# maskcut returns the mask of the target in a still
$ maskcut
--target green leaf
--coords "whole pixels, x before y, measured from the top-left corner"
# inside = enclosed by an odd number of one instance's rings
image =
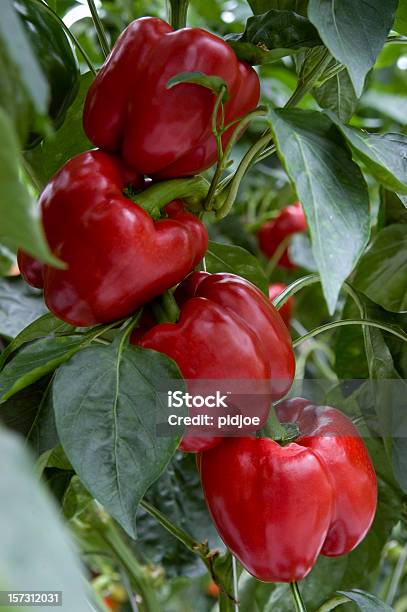
[[[219,95],[223,89],[224,92],[222,100],[226,102],[229,98],[228,87],[225,81],[221,77],[214,75],[208,75],[202,72],[183,72],[185,73],[180,73],[170,79],[167,84],[167,89],[170,89],[180,84],[190,83],[199,85],[212,91],[215,95]]]
[[[407,231],[404,225],[395,224],[386,227],[378,233],[369,249],[359,263],[356,276],[353,282],[354,286],[365,294],[373,301],[379,304],[387,310],[395,312],[407,312],[407,288],[406,281],[407,259]]]
[[[222,272],[235,274],[248,280],[258,287],[268,296],[268,280],[257,258],[243,248],[233,245],[217,243],[210,241],[205,258],[207,271],[213,274]]]
[[[339,594],[343,595],[356,604],[359,610],[363,612],[393,612],[393,608],[379,599],[373,595],[369,593],[363,591],[359,589],[354,589],[351,591],[339,591]]]
[[[397,6],[397,0],[371,0],[367,2],[354,2],[354,0],[309,0],[308,15],[310,20],[316,27],[324,43],[334,57],[346,66],[353,84],[356,93],[359,97],[362,92],[366,75],[373,66],[386,40],[387,35],[392,26]]]
[[[0,370],[9,356],[9,355],[25,343],[47,336],[55,336],[69,333],[75,331],[74,327],[62,321],[49,312],[31,323],[26,327],[15,337],[13,341],[9,343],[5,349],[0,355]]]
[[[61,262],[53,256],[46,242],[39,218],[38,209],[32,199],[25,185],[21,182],[20,173],[20,153],[17,139],[9,119],[0,107],[0,131],[1,135],[0,146],[0,242],[12,249],[24,248],[27,253],[55,267],[62,267]]]
[[[287,10],[294,11],[302,15],[306,15],[308,0],[248,0],[249,3],[252,9],[253,13],[258,14],[265,13],[268,9]]]
[[[158,393],[160,382],[172,380],[181,382],[181,376],[175,363],[160,353],[123,344],[122,340],[109,346],[95,346],[79,352],[58,370],[53,385],[53,401],[58,433],[64,449],[77,474],[91,493],[121,525],[131,537],[135,537],[135,529],[137,505],[147,490],[163,471],[177,448],[179,437],[157,436],[156,425],[167,420],[168,412]]]
[[[315,27],[305,18],[292,11],[271,10],[261,15],[251,17],[247,20],[245,31],[241,34],[233,34],[226,37],[227,42],[232,46],[239,59],[247,61],[252,64],[261,64],[276,61],[282,57],[296,53],[306,48],[321,45],[321,40]]]
[[[74,156],[80,153],[93,148],[92,144],[87,138],[83,130],[82,121],[83,103],[88,90],[94,78],[91,72],[86,72],[80,76],[80,84],[78,93],[73,103],[67,112],[63,125],[54,133],[43,140],[41,144],[24,154],[25,159],[31,168],[37,180],[44,186],[60,168],[64,163]]]
[[[406,209],[407,207],[407,196],[401,194],[397,194],[400,200],[404,206]]]
[[[313,94],[321,108],[330,110],[339,118],[341,122],[346,122],[353,116],[358,104],[358,99],[348,73],[345,68],[337,74],[313,90]]]
[[[28,439],[35,453],[38,457],[45,452],[56,447],[59,443],[59,437],[56,429],[55,416],[53,407],[51,390],[53,381],[49,382],[41,400],[35,420],[30,430]],[[31,387],[19,393],[23,393],[30,390],[32,387]],[[7,401],[13,401],[18,394]]]
[[[15,78],[21,82],[28,97],[37,113],[41,115],[47,115],[48,108],[49,90],[48,83],[44,76],[27,37],[15,11],[11,0],[5,0],[2,4],[2,9],[0,25],[0,49],[14,66],[15,70]],[[0,129],[3,137],[3,129]]]
[[[25,437],[26,438],[29,434],[37,416],[42,400],[47,383],[48,382],[41,381],[17,393],[0,406],[0,421],[9,428]]]
[[[21,278],[0,278],[0,335],[12,338],[16,336],[30,323],[45,312],[46,308],[42,298],[42,293],[29,287]]]
[[[368,241],[370,220],[369,211],[369,201],[367,187],[359,168],[352,160],[340,134],[329,119],[320,112],[297,110],[271,110],[272,128],[281,158],[291,179],[294,183],[298,197],[304,208],[311,235],[313,255],[321,276],[324,293],[330,313],[333,313],[342,284],[354,268]]]
[[[2,588],[12,590],[21,590],[23,584],[25,590],[59,590],[63,592],[63,608],[77,612],[88,612],[93,608],[87,600],[85,589],[85,581],[79,561],[73,551],[73,543],[67,530],[60,520],[59,512],[49,494],[34,475],[32,461],[22,443],[15,435],[0,429],[0,459],[2,467],[0,475],[0,494],[2,501],[0,508],[0,534],[2,545],[2,553],[0,559],[0,572],[2,579]]]
[[[9,273],[12,266],[16,262],[16,257],[15,253],[6,247],[0,244],[0,276],[8,276]]]
[[[331,119],[335,122],[350,144],[355,155],[358,158],[365,164],[368,171],[384,186],[391,191],[397,191],[407,195],[407,136],[400,133],[390,133],[382,135],[378,134],[370,134],[357,129],[342,125],[334,116],[330,114]]]
[[[404,126],[407,122],[407,100],[405,95],[393,93],[388,93],[384,91],[380,91],[371,89],[365,93],[361,99],[360,104],[362,108],[375,110],[399,123]]]
[[[78,335],[71,336],[39,339],[23,347],[12,360],[8,362],[0,372],[0,401],[6,400],[19,391],[30,385],[52,371],[69,358],[82,347],[89,343],[89,338]]]
[[[407,3],[403,0],[399,0],[399,3],[393,28],[395,30],[400,34],[407,35]]]

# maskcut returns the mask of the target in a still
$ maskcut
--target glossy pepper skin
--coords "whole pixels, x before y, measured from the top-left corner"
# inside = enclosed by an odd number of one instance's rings
[[[40,2],[32,0],[13,0],[15,9],[21,20],[25,31],[29,39],[37,59],[48,82],[50,89],[49,115],[55,127],[61,125],[68,109],[76,96],[79,86],[79,66],[72,46],[56,17]],[[26,144],[26,148],[31,148],[40,142],[41,136],[37,134],[31,133]]]
[[[333,488],[326,469],[319,457],[312,450],[293,443],[283,447],[268,438],[241,437],[225,439],[216,447],[199,455],[198,463],[202,486],[209,511],[221,538],[250,574],[265,582],[290,582],[303,579],[309,572],[316,561],[328,531],[334,499]]]
[[[217,159],[216,143],[211,130],[211,121],[215,98],[214,93],[200,85],[184,83],[167,90],[167,83],[172,77],[185,72],[201,72],[223,78],[228,86],[230,98],[225,104],[225,124],[244,115],[257,106],[260,92],[259,80],[256,73],[249,65],[239,61],[233,51],[222,39],[198,28],[187,28],[174,31],[170,25],[158,18],[146,17],[132,22],[123,32],[89,90],[84,106],[84,129],[90,140],[97,146],[109,152],[120,152],[126,163],[142,174],[153,175],[163,178],[169,178],[196,174],[211,166]],[[224,146],[233,132],[235,126],[223,135]]]
[[[209,511],[223,540],[247,570],[260,580],[274,582],[300,580],[311,570],[319,554],[338,556],[352,551],[366,534],[373,520],[376,508],[377,484],[373,467],[363,442],[350,420],[336,409],[325,406],[315,406],[300,397],[280,403],[276,410],[281,421],[298,423],[301,434],[295,442],[282,447],[270,439],[241,438],[224,440],[216,447],[198,456],[198,464],[202,485]]]
[[[335,492],[335,501],[329,531],[321,552],[327,556],[337,556],[345,554],[354,549],[365,536],[371,525],[375,515],[377,500],[377,481],[374,469],[367,450],[362,439],[350,419],[334,408],[327,406],[316,406],[301,397],[282,402],[276,409],[281,422],[298,422],[301,434],[296,443],[313,450],[321,458],[328,469]]]
[[[46,304],[56,316],[73,325],[84,327],[116,320],[134,313],[140,306],[179,282],[196,266],[206,251],[208,238],[206,229],[199,219],[185,211],[181,201],[174,201],[165,207],[167,218],[154,221],[145,210],[122,194],[125,186],[142,187],[142,180],[138,174],[126,168],[118,158],[99,151],[90,151],[79,155],[67,162],[47,185],[40,198],[40,206],[46,237],[54,254],[69,266],[65,271],[39,263],[20,251],[18,258],[19,267],[27,282],[37,287],[43,287]]]
[[[289,297],[289,299],[277,310],[284,321],[288,329],[290,329],[291,320],[293,311],[294,303],[293,297]],[[269,286],[269,298],[271,302],[278,296],[287,288],[287,285],[280,283],[274,283]]]
[[[279,246],[284,240],[293,234],[307,231],[307,222],[301,204],[297,203],[284,207],[277,216],[264,224],[258,232],[258,241],[260,250],[267,258],[271,259]],[[290,269],[296,267],[290,258],[287,247],[278,261],[277,265],[282,268]]]
[[[199,381],[230,381],[232,392],[231,403],[248,415],[246,394],[239,397],[238,391],[233,394],[240,381],[257,381],[260,393],[251,397],[251,407],[263,422],[267,417],[272,397],[282,397],[291,386],[295,370],[295,364],[290,338],[281,317],[260,290],[246,280],[231,274],[210,274],[203,272],[194,272],[180,285],[175,295],[181,309],[179,321],[175,324],[170,323],[157,325],[148,331],[141,339],[135,335],[133,342],[168,355],[177,363],[184,378],[189,381],[196,380],[199,388]],[[220,442],[220,437],[209,435],[200,436],[198,431],[195,435],[185,435],[181,445],[182,450],[194,452],[207,449]]]

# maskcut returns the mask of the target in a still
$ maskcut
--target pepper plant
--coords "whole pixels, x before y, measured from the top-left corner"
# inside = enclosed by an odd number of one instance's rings
[[[62,593],[62,609],[158,612],[242,612],[358,610],[407,611],[407,499],[405,409],[407,362],[407,0],[137,0],[3,0],[0,26],[0,453],[3,467],[0,478],[0,579],[4,590],[17,593],[54,590]],[[184,397],[188,402],[169,422],[170,399]],[[203,393],[219,403],[203,409],[192,399]],[[6,596],[3,609],[12,610],[15,600]]]

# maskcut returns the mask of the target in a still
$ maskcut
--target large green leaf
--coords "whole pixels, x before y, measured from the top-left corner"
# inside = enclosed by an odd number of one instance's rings
[[[400,133],[390,133],[382,135],[378,134],[370,134],[361,130],[343,125],[336,119],[334,115],[330,115],[332,119],[338,126],[350,144],[355,155],[358,158],[365,164],[368,171],[383,185],[388,189],[392,191],[397,191],[402,194],[407,194],[407,136]]]
[[[8,362],[0,372],[0,401],[4,401],[19,391],[30,385],[52,371],[62,363],[67,360],[82,347],[89,343],[89,338],[79,335],[72,335],[72,336],[49,338],[42,338],[25,346],[17,353],[15,357]]]
[[[93,148],[92,144],[87,138],[83,130],[82,123],[83,104],[87,92],[94,77],[90,71],[81,75],[79,91],[73,103],[67,113],[63,125],[54,133],[46,138],[34,149],[25,153],[25,158],[32,170],[37,180],[44,186],[64,163],[74,156],[82,152]]]
[[[308,15],[310,20],[316,27],[324,43],[334,57],[346,66],[357,95],[361,95],[366,75],[373,66],[379,53],[384,45],[387,35],[392,26],[397,6],[397,0],[369,0],[369,2],[356,2],[352,0],[309,0]]]
[[[234,245],[217,243],[210,241],[209,245],[205,258],[207,271],[211,273],[219,273],[223,272],[236,274],[245,278],[260,288],[264,293],[268,295],[268,280],[257,258],[243,248]]]
[[[324,293],[330,312],[333,313],[342,284],[354,268],[368,241],[370,223],[368,190],[360,170],[352,160],[341,136],[328,117],[318,112],[295,109],[271,111],[272,128],[281,158],[291,179],[294,183],[298,197],[304,208],[311,235],[313,255],[321,276]]]
[[[402,224],[398,225],[394,224],[386,227],[378,233],[369,249],[359,263],[356,276],[353,282],[356,288],[363,292],[373,301],[379,304],[385,309],[396,312],[407,312],[407,285],[406,281],[407,263],[407,227]]]
[[[59,513],[48,493],[37,480],[34,474],[31,458],[15,435],[0,428],[0,459],[2,467],[0,475],[0,494],[2,501],[0,508],[0,534],[2,545],[2,553],[0,557],[0,571],[2,588],[12,590],[58,590],[63,592],[63,605],[61,609],[74,610],[78,612],[89,612],[96,609],[87,600],[85,589],[85,581],[68,532],[60,520]]]
[[[42,293],[37,290],[32,289],[20,278],[0,278],[0,335],[6,336],[12,338],[16,336],[28,325],[47,311],[42,298]]]
[[[38,210],[26,186],[22,183],[20,175],[20,156],[19,145],[14,131],[9,119],[0,107],[0,131],[1,135],[0,144],[0,242],[12,249],[24,248],[26,252],[56,267],[61,267],[61,262],[53,256],[46,242],[39,218]]]
[[[322,108],[330,110],[339,118],[341,122],[347,122],[352,116],[357,108],[358,100],[352,83],[350,79],[349,74],[345,68],[330,79],[326,81],[319,87],[314,89],[313,94],[318,103]]]
[[[294,11],[302,15],[306,15],[308,0],[248,0],[254,14],[259,14],[263,13],[271,9],[283,10],[287,10]]]
[[[275,61],[285,56],[297,53],[303,49],[322,45],[316,28],[304,17],[292,11],[270,10],[263,14],[251,17],[247,21],[245,31],[241,34],[234,34],[227,37],[227,41],[232,47],[239,58],[254,64],[261,64]]]
[[[47,313],[37,319],[28,325],[15,337],[13,341],[9,343],[5,349],[0,355],[0,369],[1,369],[9,355],[25,343],[48,336],[66,335],[74,331],[75,328],[59,319],[50,313]]]
[[[139,502],[153,482],[159,477],[177,448],[179,436],[157,435],[156,426],[168,418],[168,408],[163,404],[158,392],[160,383],[171,380],[181,382],[181,376],[175,363],[158,352],[132,347],[119,338],[112,345],[92,347],[78,353],[58,370],[53,385],[53,399],[58,433],[66,454],[78,475],[92,494],[131,536],[135,537],[136,510]]]

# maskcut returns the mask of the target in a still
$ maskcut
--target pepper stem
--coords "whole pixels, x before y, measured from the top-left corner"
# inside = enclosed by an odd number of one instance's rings
[[[290,585],[291,590],[295,606],[296,611],[299,612],[307,612],[307,610],[304,602],[301,595],[297,582],[291,582]]]
[[[178,321],[180,313],[180,310],[172,293],[169,289],[161,295],[159,299],[155,300],[152,304],[154,315],[159,323],[165,323],[167,322],[174,323]]]
[[[174,29],[180,29],[186,27],[187,19],[187,14],[188,10],[189,0],[170,0],[170,23]]]
[[[174,179],[155,184],[134,196],[134,201],[145,210],[154,218],[159,218],[161,209],[174,200],[179,199],[183,199],[189,208],[193,210],[201,210],[200,204],[207,195],[209,187],[208,181],[201,176],[196,176],[187,178]]]
[[[285,429],[279,420],[277,414],[273,405],[271,405],[267,422],[261,431],[265,435],[276,441],[284,441],[287,437],[287,433]]]

